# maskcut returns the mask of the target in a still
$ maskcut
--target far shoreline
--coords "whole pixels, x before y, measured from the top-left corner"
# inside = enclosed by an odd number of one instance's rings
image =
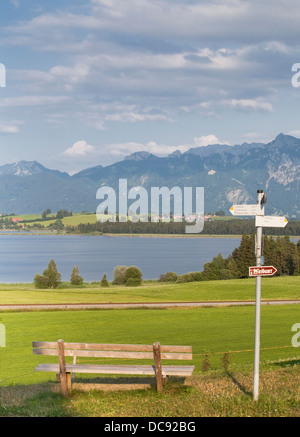
[[[150,234],[118,233],[77,233],[55,232],[47,231],[43,232],[39,231],[22,231],[8,230],[4,232],[0,230],[0,237],[5,235],[14,236],[25,236],[29,235],[44,236],[54,236],[58,235],[65,236],[83,236],[116,237],[156,238],[234,238],[241,239],[243,234],[236,235],[236,234],[185,234]],[[291,239],[300,239],[300,236],[294,236],[286,235]],[[271,236],[275,238],[285,236],[276,235]],[[271,237],[269,234],[268,237]]]
[[[112,237],[128,237],[151,238],[241,238],[243,235],[228,235],[224,234],[220,235],[214,234],[213,235],[207,234],[151,234],[117,233],[77,233],[55,232],[51,232],[30,231],[26,232],[22,231],[11,231],[1,232],[0,230],[0,236],[8,235],[13,236],[24,236],[28,235],[47,236],[61,235],[62,236],[89,236]]]

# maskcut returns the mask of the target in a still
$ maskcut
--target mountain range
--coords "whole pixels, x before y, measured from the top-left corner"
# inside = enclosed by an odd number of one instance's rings
[[[217,144],[201,147],[192,148],[184,153],[177,151],[165,157],[159,157],[147,152],[137,152],[124,158],[123,160],[107,166],[98,165],[81,171],[71,176],[67,173],[46,168],[36,161],[26,161],[0,166],[0,213],[13,213],[18,214],[41,213],[49,207],[53,213],[60,209],[64,209],[74,212],[89,211],[94,213],[100,201],[96,199],[96,191],[102,186],[109,186],[117,191],[119,179],[127,179],[129,189],[135,186],[144,186],[150,193],[150,187],[200,187],[204,187],[205,199],[205,213],[223,210],[227,213],[232,204],[256,203],[257,189],[263,189],[267,194],[266,214],[284,215],[291,218],[300,218],[299,184],[300,180],[300,140],[290,135],[279,134],[274,140],[268,143],[246,143],[232,146]]]

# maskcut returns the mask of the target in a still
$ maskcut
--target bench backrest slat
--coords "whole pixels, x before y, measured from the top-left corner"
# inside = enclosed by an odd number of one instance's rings
[[[104,344],[86,343],[72,343],[64,342],[64,356],[90,357],[113,358],[152,359],[153,357],[153,345]],[[170,346],[160,345],[161,355],[161,359],[178,360],[192,360],[192,346]],[[33,342],[33,353],[39,355],[58,355],[58,342]]]
[[[117,358],[140,359],[153,359],[153,352],[137,352],[115,351],[102,351],[76,350],[74,355],[73,350],[65,350],[64,355],[67,356],[85,357],[112,358]],[[161,359],[166,359],[191,360],[192,358],[192,354],[178,353],[161,353]],[[58,356],[58,351],[54,349],[34,349],[33,353],[37,355]]]
[[[86,343],[78,343],[64,342],[65,349],[80,350],[116,350],[152,352],[153,350],[153,345],[146,345],[124,344],[108,344]],[[161,345],[161,352],[173,352],[192,353],[192,346],[163,345]],[[57,349],[57,342],[42,342],[38,341],[32,343],[34,348],[52,348]]]

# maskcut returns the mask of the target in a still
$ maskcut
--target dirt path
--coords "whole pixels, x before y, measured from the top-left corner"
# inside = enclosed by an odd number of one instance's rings
[[[248,306],[255,305],[255,301],[205,301],[201,302],[176,302],[128,303],[86,303],[44,304],[10,304],[0,305],[0,311],[21,310],[29,311],[36,310],[64,310],[97,309],[118,309],[141,308],[155,308],[196,307],[217,307],[224,306],[222,307],[235,306]],[[300,304],[300,300],[262,300],[260,305],[277,305],[296,304]]]

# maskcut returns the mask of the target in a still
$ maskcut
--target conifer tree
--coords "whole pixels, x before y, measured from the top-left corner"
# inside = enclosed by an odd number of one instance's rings
[[[108,282],[106,274],[104,274],[101,281],[101,286],[104,287],[109,287],[109,282]]]
[[[249,273],[249,266],[253,266],[256,265],[255,250],[255,236],[254,234],[250,236],[248,234],[244,233],[241,240],[240,246],[233,251],[232,256],[236,264],[240,278],[244,278],[248,277]]]
[[[79,271],[79,267],[78,266],[74,266],[71,275],[70,280],[71,284],[76,286],[77,285],[81,285],[83,283],[83,279],[81,275],[80,277]]]
[[[61,279],[61,275],[57,270],[56,264],[55,264],[54,260],[51,260],[48,265],[48,267],[44,270],[42,275],[36,274],[34,278],[35,287],[38,288],[56,288],[59,284]]]
[[[54,260],[52,258],[49,263],[47,269],[44,270],[43,274],[47,279],[48,284],[48,288],[56,288],[61,280],[61,275],[57,270],[56,264]]]

